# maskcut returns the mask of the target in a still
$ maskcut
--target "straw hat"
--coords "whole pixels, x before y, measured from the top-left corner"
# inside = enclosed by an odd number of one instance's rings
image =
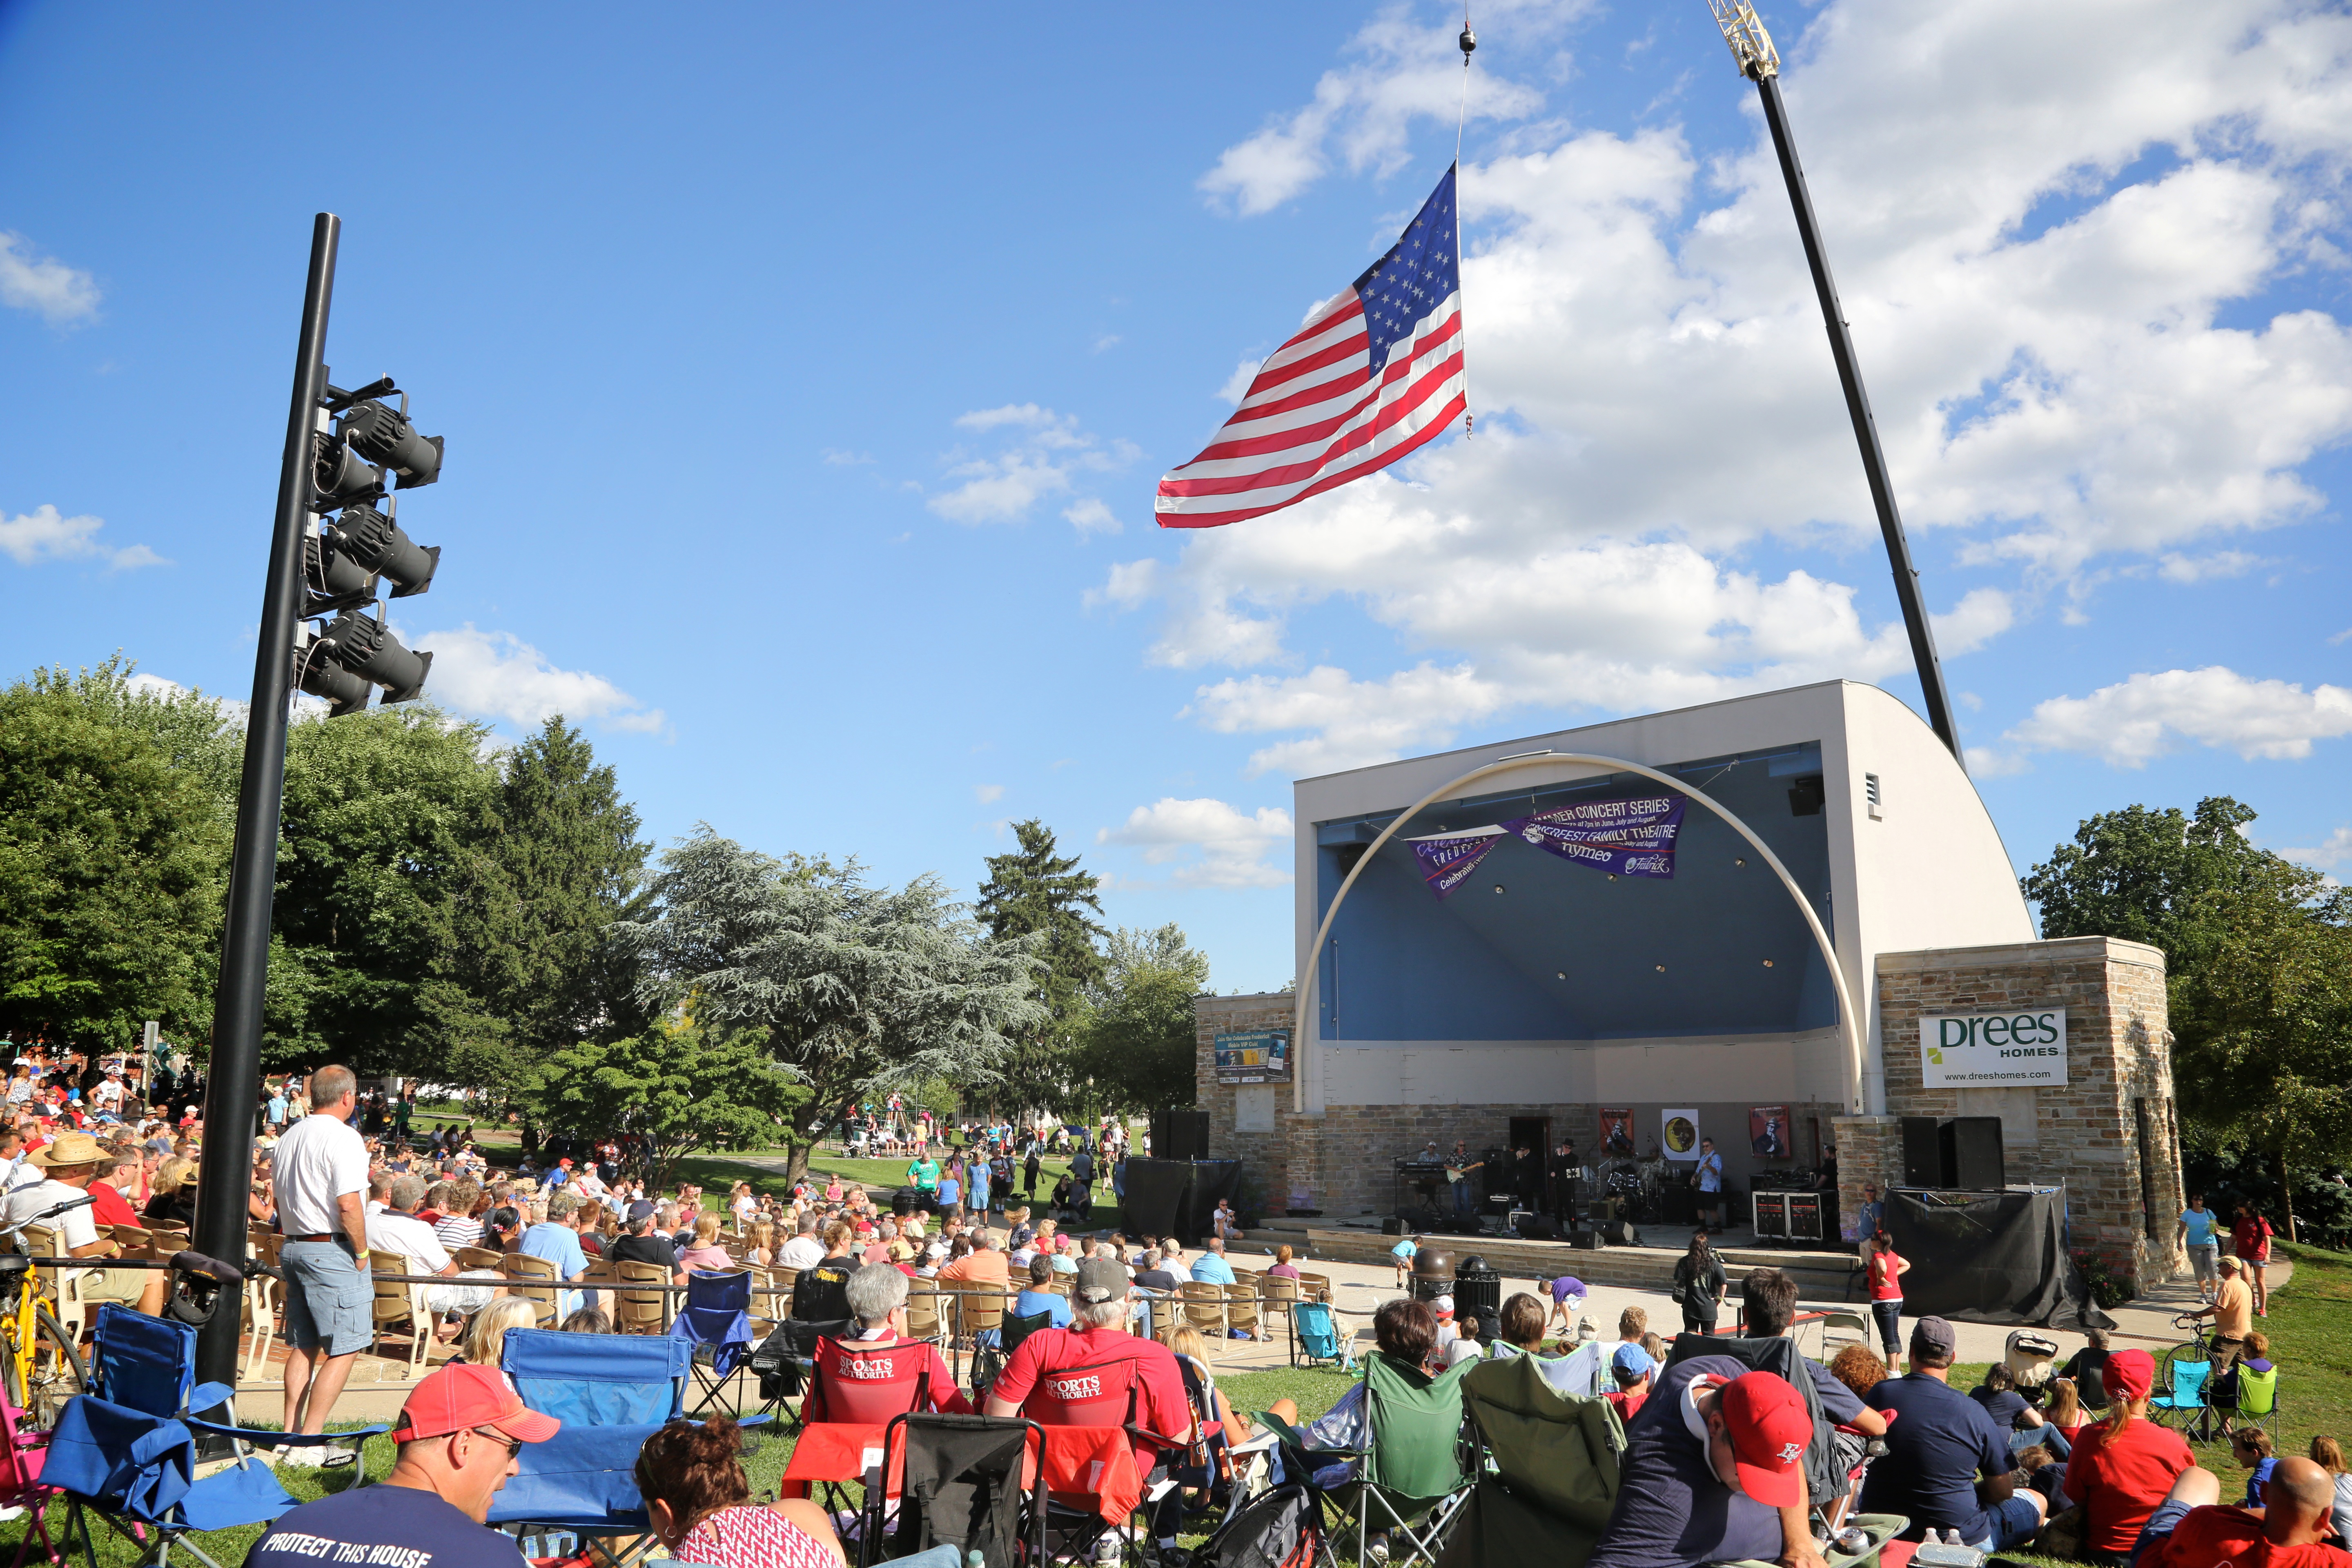
[[[60,1134],[52,1142],[31,1156],[32,1163],[43,1168],[69,1168],[98,1163],[106,1157],[99,1142],[86,1131],[69,1131]]]

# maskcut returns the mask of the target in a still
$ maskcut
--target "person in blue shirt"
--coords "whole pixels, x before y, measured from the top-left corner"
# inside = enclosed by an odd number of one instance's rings
[[[940,1213],[943,1215],[952,1213],[961,1202],[962,1189],[956,1165],[951,1164],[940,1176],[935,1192]]]
[[[1192,1278],[1196,1281],[1227,1285],[1236,1283],[1236,1278],[1225,1254],[1225,1242],[1220,1237],[1213,1237],[1206,1243],[1206,1249],[1191,1266]]]
[[[1073,1320],[1068,1298],[1051,1291],[1048,1288],[1055,1272],[1053,1261],[1040,1255],[1029,1264],[1029,1285],[1016,1296],[1013,1310],[1014,1316],[1028,1317],[1042,1311],[1051,1314],[1050,1327],[1067,1328]]]
[[[992,1173],[989,1162],[984,1158],[976,1158],[968,1164],[969,1202],[971,1211],[983,1224],[990,1211]]]
[[[2219,1289],[2216,1264],[2217,1247],[2213,1214],[2207,1208],[2203,1193],[2190,1194],[2188,1208],[2179,1215],[2177,1240],[2185,1247],[2192,1266],[2200,1300],[2210,1301]]]
[[[548,1199],[548,1220],[524,1231],[518,1251],[525,1255],[543,1258],[554,1264],[559,1277],[565,1281],[577,1280],[586,1272],[587,1260],[578,1237],[582,1201],[571,1192],[558,1190]],[[566,1290],[558,1293],[557,1321],[566,1318],[584,1304],[582,1292]]]
[[[1414,1259],[1419,1249],[1417,1237],[1408,1233],[1391,1250],[1395,1262],[1398,1288],[1402,1289],[1409,1284]]]

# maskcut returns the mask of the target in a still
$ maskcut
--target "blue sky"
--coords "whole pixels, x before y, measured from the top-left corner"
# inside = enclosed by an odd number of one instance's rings
[[[702,820],[762,848],[856,853],[894,880],[931,869],[968,889],[1014,818],[1040,816],[1106,877],[1115,924],[1182,923],[1229,990],[1286,981],[1288,780],[1305,773],[1841,674],[1917,697],[1817,316],[1752,102],[1699,3],[1483,5],[1465,156],[1465,305],[1475,441],[1447,437],[1388,478],[1214,535],[1154,529],[1150,489],[1223,419],[1223,390],[1383,248],[1453,155],[1458,13],[1405,5],[856,12],[415,6],[399,19],[289,6],[102,8],[14,0],[0,12],[0,622],[6,669],[131,654],[149,675],[235,697],[246,691],[310,214],[345,220],[330,361],[344,384],[393,373],[449,457],[402,520],[445,563],[397,623],[436,657],[434,695],[513,734],[557,708],[584,723],[663,841]],[[2352,163],[2352,27],[2337,6],[2147,0],[2126,30],[2088,0],[1986,0],[1961,9],[1781,2],[1766,11],[1983,790],[2021,869],[2094,811],[2230,792],[2258,807],[2257,838],[2340,873],[2352,865],[2352,620],[2342,522],[2352,409],[2344,178]]]

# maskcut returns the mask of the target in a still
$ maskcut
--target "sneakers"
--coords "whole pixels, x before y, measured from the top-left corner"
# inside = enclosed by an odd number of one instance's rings
[[[317,1468],[322,1464],[321,1449],[316,1446],[289,1447],[279,1450],[274,1459],[278,1467]]]

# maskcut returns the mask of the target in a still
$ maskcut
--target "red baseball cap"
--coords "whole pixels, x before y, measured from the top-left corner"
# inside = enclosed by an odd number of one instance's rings
[[[2152,1356],[2145,1350],[2128,1349],[2110,1354],[2102,1371],[2103,1386],[2111,1399],[2135,1400],[2146,1397],[2153,1385],[2155,1367]]]
[[[392,1436],[395,1444],[435,1437],[468,1428],[488,1426],[528,1443],[550,1439],[562,1427],[559,1419],[528,1408],[503,1373],[489,1366],[459,1363],[442,1366],[418,1383],[408,1396]]]
[[[1803,1504],[1807,1498],[1801,1459],[1814,1435],[1814,1421],[1801,1394],[1788,1382],[1775,1373],[1760,1371],[1745,1373],[1722,1387],[1718,1398],[1735,1456],[1736,1468],[1743,1493],[1756,1501],[1776,1508]]]

